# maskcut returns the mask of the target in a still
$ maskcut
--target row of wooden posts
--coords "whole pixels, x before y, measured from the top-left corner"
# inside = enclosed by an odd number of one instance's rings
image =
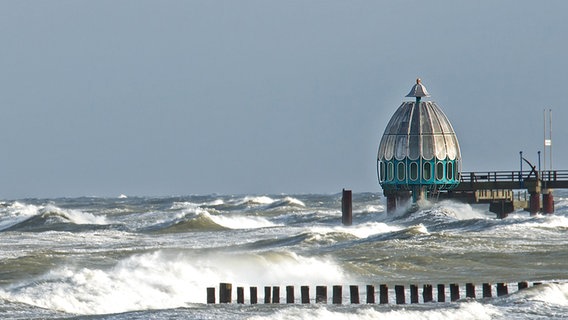
[[[264,304],[280,304],[280,286],[264,286]],[[220,283],[219,288],[219,303],[232,303],[232,284],[228,283]],[[315,303],[328,303],[328,286],[316,286]],[[343,292],[343,286],[335,284],[332,288],[332,304],[342,304]],[[405,286],[401,285],[395,285],[394,290],[395,292],[396,304],[406,304],[406,297]],[[433,286],[429,284],[424,284],[422,291],[423,303],[434,302],[433,290]],[[382,283],[379,287],[379,304],[389,304],[389,287]],[[349,285],[350,304],[360,304],[359,285]],[[366,285],[366,304],[375,304],[375,285]],[[301,286],[300,291],[301,295],[300,300],[302,304],[310,304],[310,286]],[[286,292],[286,303],[291,304],[296,303],[294,286],[285,286]],[[456,301],[460,299],[460,290],[458,284],[450,284],[450,301]],[[437,302],[446,302],[446,286],[443,284],[437,284]],[[419,303],[419,287],[416,285],[410,285],[410,303]],[[466,283],[465,288],[466,298],[476,299],[476,291],[474,283]],[[207,287],[207,304],[216,304],[216,295],[214,287]],[[508,283],[497,283],[496,288],[497,296],[508,295]],[[483,283],[482,288],[482,298],[492,298],[492,285],[488,283]],[[250,304],[258,304],[258,287],[250,287]],[[241,304],[245,304],[244,293],[244,287],[237,287],[237,303]],[[528,282],[525,281],[517,283],[518,291],[529,287]],[[539,285],[539,281],[532,284]]]

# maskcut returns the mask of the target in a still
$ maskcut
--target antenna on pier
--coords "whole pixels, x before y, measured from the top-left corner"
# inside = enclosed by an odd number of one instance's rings
[[[552,147],[552,122],[551,109],[545,110],[544,108],[543,113],[543,129],[544,143],[543,154],[544,170],[546,170],[547,149],[548,147],[549,163],[549,170],[552,170],[553,166]],[[547,135],[547,121],[548,123],[548,138]]]

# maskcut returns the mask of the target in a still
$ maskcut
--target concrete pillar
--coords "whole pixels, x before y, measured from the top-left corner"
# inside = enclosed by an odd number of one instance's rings
[[[387,214],[391,214],[395,212],[397,206],[396,201],[396,197],[394,194],[390,194],[388,195],[387,196]]]
[[[554,200],[553,198],[552,189],[546,189],[544,190],[543,191],[543,202],[542,207],[544,215],[545,214],[550,214],[554,213]]]
[[[411,192],[409,191],[397,191],[396,193],[396,197],[397,205],[400,206],[405,204],[410,200],[411,196]]]
[[[496,213],[498,219],[503,219],[507,217],[510,212],[511,214],[514,210],[514,207],[513,202],[504,200],[498,200],[490,203],[489,211],[495,213]]]
[[[414,187],[412,191],[412,198],[414,203],[416,203],[422,200],[426,200],[426,187],[422,186],[416,186],[418,187]]]

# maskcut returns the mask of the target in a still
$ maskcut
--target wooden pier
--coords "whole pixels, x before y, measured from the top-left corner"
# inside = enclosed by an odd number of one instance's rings
[[[531,282],[523,281],[515,283],[500,282],[495,284],[484,283],[477,287],[473,282],[462,285],[456,283],[448,284],[439,284],[435,287],[430,284],[423,284],[420,289],[418,284],[402,285],[395,285],[393,291],[385,284],[380,284],[377,292],[377,286],[366,284],[364,294],[359,285],[333,285],[331,289],[331,300],[328,295],[329,289],[326,285],[315,286],[315,295],[310,296],[310,286],[300,286],[300,297],[295,296],[296,288],[291,285],[285,286],[285,298],[286,304],[293,304],[297,303],[306,304],[314,303],[319,304],[344,304],[344,298],[348,298],[345,303],[360,304],[363,300],[367,304],[376,304],[378,295],[378,304],[407,304],[407,300],[412,304],[437,302],[441,303],[458,301],[462,299],[484,299],[506,295],[514,291],[518,291],[542,284],[542,282]],[[259,304],[258,287],[250,287],[248,299],[245,299],[245,287],[237,287],[236,294],[236,304]],[[264,286],[264,304],[281,304],[280,286]],[[228,283],[219,283],[219,303],[233,303],[232,284]],[[216,287],[207,287],[207,304],[216,304]],[[343,287],[350,289],[344,294]],[[365,299],[360,299],[362,294]],[[436,295],[433,294],[436,287]]]
[[[532,216],[540,212],[551,215],[554,211],[553,189],[568,189],[568,170],[556,170],[538,171],[534,169],[530,171],[501,171],[479,172],[462,172],[458,186],[451,190],[435,192],[430,193],[430,197],[436,199],[442,199],[446,198],[457,199],[470,203],[489,203],[491,212],[496,213],[499,218],[504,218],[510,213],[517,209],[526,209]]]

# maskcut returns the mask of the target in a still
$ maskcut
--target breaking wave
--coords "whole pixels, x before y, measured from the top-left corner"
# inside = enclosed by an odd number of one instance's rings
[[[44,206],[26,205],[16,202],[5,211],[0,224],[1,230],[10,231],[18,230],[19,231],[35,231],[48,230],[65,229],[69,231],[73,230],[72,225],[107,225],[109,221],[103,216],[97,216],[89,213],[71,209],[63,209],[50,204]]]
[[[114,266],[108,269],[68,266],[57,268],[42,276],[0,290],[0,298],[13,302],[23,303],[43,308],[78,314],[92,314],[115,313],[140,310],[187,307],[194,303],[206,303],[205,287],[216,286],[221,282],[229,282],[245,286],[258,286],[274,283],[313,285],[325,283],[340,283],[347,280],[341,267],[332,260],[324,258],[304,257],[291,252],[274,252],[257,254],[247,253],[234,254],[222,253],[198,254],[180,251],[157,251],[157,252],[135,255],[120,261]]]

